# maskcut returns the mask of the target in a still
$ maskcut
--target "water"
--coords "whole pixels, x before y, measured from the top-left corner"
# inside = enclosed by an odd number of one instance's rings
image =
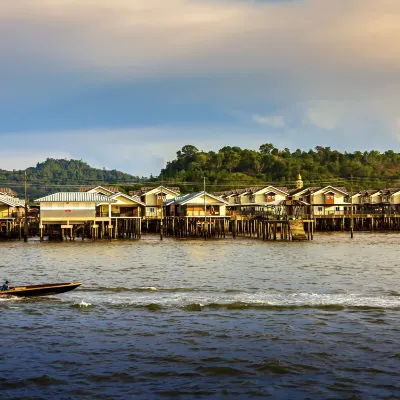
[[[0,242],[0,279],[8,279],[14,284],[84,281],[84,286],[70,293],[46,298],[0,300],[1,321],[0,396],[9,399],[128,399],[243,399],[256,398],[291,399],[400,399],[400,297],[399,234],[359,234],[351,241],[348,234],[316,235],[314,242],[298,243],[267,243],[255,240],[184,241],[166,240],[162,242],[151,236],[140,241],[39,243]]]

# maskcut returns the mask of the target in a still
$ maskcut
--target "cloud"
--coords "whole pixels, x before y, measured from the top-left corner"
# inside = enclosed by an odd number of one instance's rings
[[[56,68],[75,69],[95,75],[99,74],[119,79],[123,77],[131,78],[232,71],[262,73],[266,71],[296,72],[299,76],[314,74],[318,81],[325,75],[326,81],[333,75],[345,75],[364,79],[362,71],[367,71],[372,79],[376,70],[394,72],[400,61],[400,43],[395,38],[400,36],[400,3],[396,0],[382,0],[378,9],[375,0],[309,0],[293,2],[259,2],[208,0],[146,0],[121,0],[116,3],[110,0],[82,0],[78,2],[63,0],[22,0],[18,2],[1,2],[0,7],[1,34],[0,41],[1,57],[10,60],[29,59],[38,66],[46,59]]]
[[[19,151],[8,151],[0,150],[0,169],[9,170],[7,171],[16,170],[23,170],[30,167],[36,166],[37,163],[43,161],[47,158],[64,159],[70,159],[71,157],[70,153],[61,151],[58,149],[53,152],[42,151],[38,150],[33,150],[29,151],[28,149],[24,148]]]
[[[85,132],[83,141],[90,149],[68,147],[67,153],[93,155],[93,162],[105,163],[119,162],[117,152],[129,164],[129,154],[138,154],[132,169],[142,168],[144,173],[153,172],[164,157],[169,158],[180,145],[196,140],[213,147],[218,142],[208,136],[208,125],[218,122],[219,142],[228,142],[237,128],[254,136],[246,135],[249,145],[266,142],[265,126],[286,129],[279,139],[289,147],[323,144],[335,147],[384,145],[398,147],[400,141],[393,134],[393,123],[398,115],[400,100],[400,19],[400,2],[396,0],[381,0],[378,8],[375,0],[232,1],[222,0],[79,0],[20,0],[0,3],[0,107],[1,131],[42,131],[47,129],[45,146],[51,153],[61,146],[57,141],[51,148],[48,137],[62,137],[66,129]],[[98,144],[107,139],[107,127],[112,132],[121,132],[125,127],[131,133],[117,136],[118,140],[106,142],[114,153],[107,159],[107,150]],[[233,119],[231,110],[238,110],[253,118]],[[146,150],[141,153],[136,148],[132,136]],[[89,132],[95,132],[92,142],[85,142]],[[153,128],[157,124],[168,124],[168,129]],[[139,140],[139,133],[145,135],[146,141]],[[196,135],[207,136],[203,142]]]
[[[324,130],[333,130],[339,126],[345,116],[346,106],[346,102],[319,101],[317,102],[312,102],[309,106],[306,112],[307,117],[309,122],[320,128]]]
[[[253,116],[253,120],[259,124],[262,125],[268,126],[274,128],[283,128],[285,125],[285,121],[283,116],[264,116],[256,114],[254,115]]]
[[[167,162],[175,159],[177,151],[187,144],[193,144],[200,150],[208,151],[212,150],[217,151],[228,144],[225,138],[229,136],[229,145],[257,149],[263,143],[273,141],[275,145],[281,148],[288,147],[291,143],[285,139],[269,137],[260,129],[252,130],[236,127],[207,126],[201,127],[188,125],[177,127],[166,126],[136,127],[121,129],[101,129],[79,130],[52,132],[35,132],[35,141],[28,141],[33,132],[27,132],[19,134],[18,138],[21,145],[18,151],[14,149],[12,139],[16,135],[10,134],[2,136],[5,144],[0,155],[0,167],[7,170],[16,169],[22,169],[33,166],[49,157],[54,158],[82,159],[95,168],[117,169],[138,176],[158,175]]]

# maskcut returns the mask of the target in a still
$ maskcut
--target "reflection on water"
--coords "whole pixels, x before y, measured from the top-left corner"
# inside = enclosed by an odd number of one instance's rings
[[[398,346],[400,303],[399,234],[356,234],[352,241],[347,234],[317,235],[314,241],[303,243],[265,243],[257,240],[179,241],[168,239],[161,242],[151,235],[140,241],[90,242],[0,242],[0,277],[11,280],[13,284],[32,284],[49,282],[84,281],[84,285],[75,291],[54,297],[31,299],[0,299],[2,348],[7,350],[0,355],[0,388],[7,398],[161,398],[222,398],[327,399],[360,398],[365,399],[400,398],[400,353]]]

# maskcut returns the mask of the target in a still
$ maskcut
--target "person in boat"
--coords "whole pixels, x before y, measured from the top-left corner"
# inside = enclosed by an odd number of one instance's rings
[[[7,279],[3,285],[2,285],[1,289],[2,291],[6,291],[11,289],[9,285],[10,283]]]

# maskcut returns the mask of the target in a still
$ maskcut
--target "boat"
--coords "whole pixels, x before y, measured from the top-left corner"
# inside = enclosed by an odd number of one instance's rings
[[[71,283],[59,283],[45,284],[25,286],[16,286],[4,291],[0,291],[0,297],[6,296],[27,297],[42,296],[53,295],[62,293],[70,291],[78,287],[84,283],[82,282],[73,282]]]

